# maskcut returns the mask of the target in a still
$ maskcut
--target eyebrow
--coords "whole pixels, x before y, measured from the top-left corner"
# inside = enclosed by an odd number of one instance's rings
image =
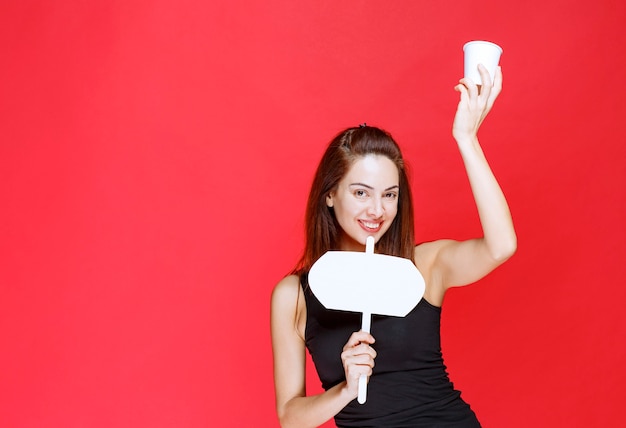
[[[361,186],[367,188],[371,190],[375,190],[374,189],[372,186],[362,183],[358,183],[358,182],[356,183],[352,183],[348,186]],[[394,185],[386,189],[384,189],[384,191],[388,191],[397,188],[399,189],[399,185]]]

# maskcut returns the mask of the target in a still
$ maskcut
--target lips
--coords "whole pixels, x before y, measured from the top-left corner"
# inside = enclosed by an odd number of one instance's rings
[[[375,233],[379,231],[381,229],[383,222],[373,222],[361,220],[359,220],[359,223],[362,228],[368,232]]]

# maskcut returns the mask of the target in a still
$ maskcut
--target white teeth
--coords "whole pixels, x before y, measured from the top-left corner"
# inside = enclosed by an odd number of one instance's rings
[[[373,223],[363,222],[364,225],[368,228],[373,229],[377,229],[380,225],[380,223]]]

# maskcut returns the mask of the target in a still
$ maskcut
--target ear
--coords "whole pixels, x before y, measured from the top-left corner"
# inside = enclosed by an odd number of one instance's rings
[[[330,208],[332,208],[334,204],[332,196],[332,193],[329,193],[326,197],[326,205]]]

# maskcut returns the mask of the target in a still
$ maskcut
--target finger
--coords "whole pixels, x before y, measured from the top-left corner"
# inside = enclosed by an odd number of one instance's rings
[[[465,77],[458,81],[467,89],[468,101],[474,99],[478,96],[479,92],[478,86],[477,85],[471,78]]]
[[[373,367],[366,365],[360,365],[354,364],[346,367],[346,379],[350,379],[356,382],[363,375],[367,376],[368,378],[372,375],[373,371]]]
[[[374,337],[370,334],[363,331],[353,332],[344,346],[344,349],[350,348],[360,344],[360,343],[364,343],[373,344],[375,341]]]
[[[346,362],[355,357],[360,357],[373,360],[377,357],[377,352],[370,346],[366,344],[361,344],[354,347],[349,347],[343,350],[341,357],[342,361]]]
[[[477,86],[477,84],[474,80],[469,77],[464,77],[459,80],[459,83],[463,85],[469,90],[469,88],[473,86]]]
[[[361,341],[364,342],[371,344],[375,342],[375,338],[368,332],[366,332],[362,330],[358,331],[360,332],[357,332],[362,339]]]
[[[502,74],[501,67],[498,66],[496,70],[493,87],[487,103],[489,110],[494,104],[496,99],[500,93],[502,89]]]
[[[494,80],[494,89],[495,89],[499,92],[502,88],[503,78],[502,69],[499,65],[496,69]]]
[[[356,355],[352,355],[347,353],[342,355],[342,359],[345,366],[352,365],[364,365],[368,366],[373,367],[375,363],[375,359],[372,355],[368,353],[364,353]]]
[[[500,66],[498,66],[496,70],[494,81],[493,90],[494,94],[495,92],[495,97],[497,97],[501,91],[503,86],[503,77],[502,70]]]
[[[351,364],[346,369],[346,373],[347,377],[351,377],[354,379],[358,379],[361,375],[365,375],[369,377],[373,372],[373,366],[368,365],[364,364]]]
[[[485,87],[485,86],[489,87],[493,86],[492,78],[491,77],[488,71],[484,65],[482,64],[478,64],[478,69],[483,85],[481,86]]]
[[[361,344],[354,347],[350,347],[344,350],[340,356],[342,362],[345,368],[350,364],[364,364],[369,365],[373,368],[374,360],[377,355],[376,351],[370,346],[366,344]]]
[[[478,68],[483,84],[479,93],[479,94],[483,100],[488,100],[491,93],[492,87],[493,87],[490,75],[486,68],[482,64],[478,64]]]
[[[467,88],[464,84],[459,83],[459,84],[455,86],[455,90],[460,93],[460,103],[467,103],[469,99],[469,96]]]
[[[361,343],[355,347],[351,348],[353,356],[354,355],[367,355],[371,357],[372,358],[376,358],[377,354],[373,347],[372,348],[369,344],[363,343]]]
[[[365,375],[369,376],[373,371],[374,365],[375,365],[374,361],[370,359],[368,360],[361,357],[355,357],[350,359],[344,363],[344,370],[347,378],[353,376],[353,380],[357,378],[361,375]]]

